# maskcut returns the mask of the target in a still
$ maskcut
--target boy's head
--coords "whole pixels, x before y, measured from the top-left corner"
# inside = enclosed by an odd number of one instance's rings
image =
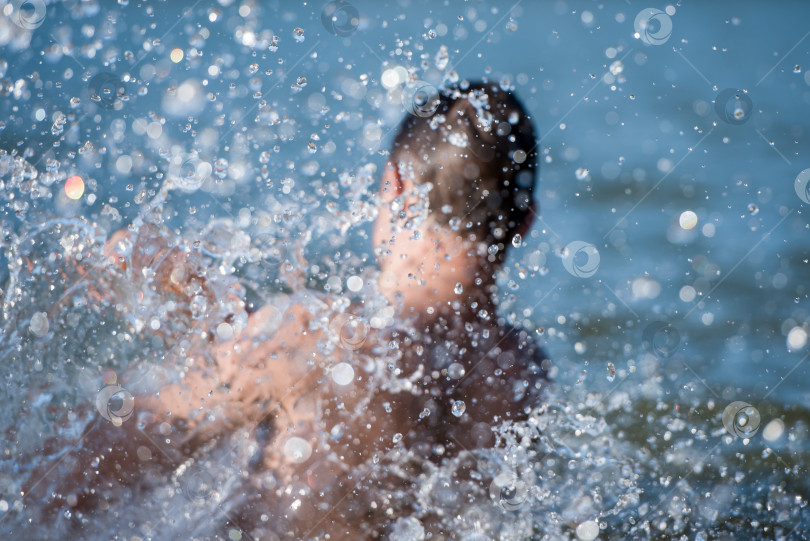
[[[404,119],[394,140],[381,191],[386,202],[417,187],[427,192],[429,218],[443,226],[449,226],[464,239],[486,245],[492,261],[502,261],[507,248],[515,234],[526,229],[531,222],[532,193],[538,165],[535,136],[530,117],[513,94],[492,83],[463,83],[458,87],[444,90],[436,97],[436,111],[426,116],[410,115]],[[382,208],[380,220],[392,220],[391,212]],[[380,240],[386,241],[391,235],[380,235]],[[402,236],[410,236],[409,232],[403,231]]]

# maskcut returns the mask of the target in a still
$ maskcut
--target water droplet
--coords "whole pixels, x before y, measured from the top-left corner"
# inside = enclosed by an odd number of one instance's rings
[[[300,43],[304,41],[305,39],[304,31],[302,28],[298,27],[294,29],[293,33],[293,37],[296,42]]]
[[[350,364],[343,362],[336,365],[332,370],[332,378],[337,385],[348,385],[354,380],[354,369]]]
[[[802,70],[800,65],[795,65],[793,69],[793,73],[797,74],[801,73]]]
[[[465,375],[466,371],[463,365],[457,362],[450,365],[447,370],[448,377],[455,379],[459,379]]]
[[[66,196],[73,200],[77,200],[81,198],[84,193],[85,187],[82,177],[78,176],[72,176],[66,180],[64,188]]]
[[[756,204],[752,203],[748,203],[747,209],[750,215],[754,216],[758,214],[759,212],[759,208]]]
[[[449,54],[448,49],[446,45],[441,45],[435,57],[435,65],[438,70],[445,70],[449,62]]]
[[[362,289],[363,285],[363,279],[359,276],[354,275],[349,277],[346,281],[346,285],[349,290],[353,292],[358,292]]]
[[[454,290],[455,294],[459,294],[463,293],[463,287],[461,283],[459,282],[455,284]]]
[[[576,179],[580,181],[586,181],[590,180],[590,172],[587,168],[581,167],[577,169],[576,168],[575,175]]]
[[[616,371],[615,366],[612,362],[609,362],[607,366],[607,380],[611,382],[614,381],[616,375]]]
[[[287,459],[295,463],[302,463],[307,461],[310,457],[312,453],[312,447],[307,441],[299,437],[293,436],[284,444],[284,454]]]
[[[394,444],[398,443],[402,440],[403,436],[401,433],[397,433],[393,436],[392,440]]]
[[[451,410],[453,415],[457,417],[461,417],[464,413],[466,409],[466,405],[464,401],[457,400],[453,402]]]
[[[37,312],[32,316],[30,321],[29,328],[32,333],[38,337],[41,337],[47,334],[49,330],[49,323],[46,312]]]
[[[578,525],[576,529],[576,533],[577,537],[580,541],[592,541],[598,537],[599,533],[599,526],[597,522],[592,520],[589,520]]]
[[[216,329],[216,333],[219,339],[223,341],[229,340],[233,337],[234,331],[233,327],[227,322],[223,322],[218,325]]]
[[[221,180],[226,178],[228,173],[228,160],[224,158],[218,158],[214,164],[214,173],[217,178]]]
[[[695,212],[689,210],[685,210],[679,217],[679,224],[683,230],[691,230],[696,226],[698,222],[698,218]]]
[[[520,246],[522,242],[522,236],[519,234],[515,234],[512,240],[512,245],[516,248],[520,247]]]

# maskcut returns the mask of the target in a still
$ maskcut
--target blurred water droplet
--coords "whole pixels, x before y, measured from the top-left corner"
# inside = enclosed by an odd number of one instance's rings
[[[336,365],[332,370],[332,377],[335,383],[339,385],[348,385],[354,380],[354,370],[350,364],[343,362]]]
[[[464,366],[457,362],[450,365],[447,370],[448,377],[455,379],[459,379],[464,376],[466,372]]]
[[[400,433],[396,433],[393,437],[392,440],[395,444],[401,441],[403,437],[404,436]]]
[[[292,436],[284,445],[284,454],[287,459],[295,463],[302,463],[308,460],[312,453],[312,448],[308,441],[296,436]]]
[[[444,70],[447,66],[449,62],[449,56],[448,49],[446,45],[442,45],[436,55],[434,61],[436,68],[440,70]]]
[[[797,74],[801,73],[802,70],[800,65],[795,65],[793,69],[793,73]]]
[[[229,340],[233,337],[234,331],[232,326],[228,322],[223,322],[218,325],[216,329],[216,333],[219,339],[223,341]]]
[[[592,541],[598,537],[599,533],[599,526],[597,522],[592,520],[581,523],[577,526],[576,531],[577,538],[581,541]]]
[[[31,318],[29,328],[32,333],[37,336],[41,337],[47,334],[49,329],[49,323],[46,312],[36,312]]]
[[[348,289],[353,292],[358,292],[362,289],[363,285],[363,279],[359,276],[353,275],[346,280],[346,284]]]
[[[758,214],[759,212],[759,208],[756,204],[752,203],[748,203],[747,209],[750,215],[754,216]]]

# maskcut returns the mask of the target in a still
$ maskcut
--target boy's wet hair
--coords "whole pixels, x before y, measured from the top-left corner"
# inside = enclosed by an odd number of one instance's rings
[[[516,97],[493,83],[463,82],[459,86],[443,90],[436,98],[438,105],[434,113],[425,116],[409,115],[402,123],[393,143],[390,160],[399,170],[401,175],[411,175],[417,184],[430,182],[429,202],[431,214],[442,224],[458,223],[458,230],[470,239],[498,246],[498,259],[502,257],[515,233],[529,212],[537,167],[536,141],[531,119]]]

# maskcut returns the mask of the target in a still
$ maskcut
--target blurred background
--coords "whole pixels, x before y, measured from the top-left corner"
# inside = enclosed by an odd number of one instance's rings
[[[72,377],[59,366],[65,350],[55,348],[53,364],[23,378],[9,373],[31,365],[19,351],[26,343],[21,316],[9,306],[10,282],[35,305],[46,287],[40,280],[21,281],[9,247],[54,215],[93,224],[96,239],[152,213],[182,234],[198,237],[226,273],[238,274],[258,296],[296,284],[340,292],[347,277],[375,266],[369,238],[376,182],[397,124],[413,109],[419,89],[428,93],[465,80],[487,80],[514,91],[533,116],[541,167],[534,195],[540,210],[531,232],[516,241],[500,278],[502,315],[534,331],[555,362],[554,384],[571,408],[569,418],[587,414],[604,421],[599,433],[628,445],[640,494],[616,513],[606,513],[598,535],[608,538],[688,535],[688,539],[807,539],[810,367],[807,362],[810,169],[810,8],[806,2],[607,2],[393,1],[389,2],[117,1],[0,2],[0,198],[3,231],[0,282],[5,294],[3,348],[8,413],[38,406],[28,394],[33,380],[51,386],[47,373]],[[9,441],[3,469],[7,489],[21,467]],[[0,514],[14,508],[15,498],[4,491]],[[619,492],[593,478],[584,487]],[[570,530],[571,538],[593,539],[588,531]]]

